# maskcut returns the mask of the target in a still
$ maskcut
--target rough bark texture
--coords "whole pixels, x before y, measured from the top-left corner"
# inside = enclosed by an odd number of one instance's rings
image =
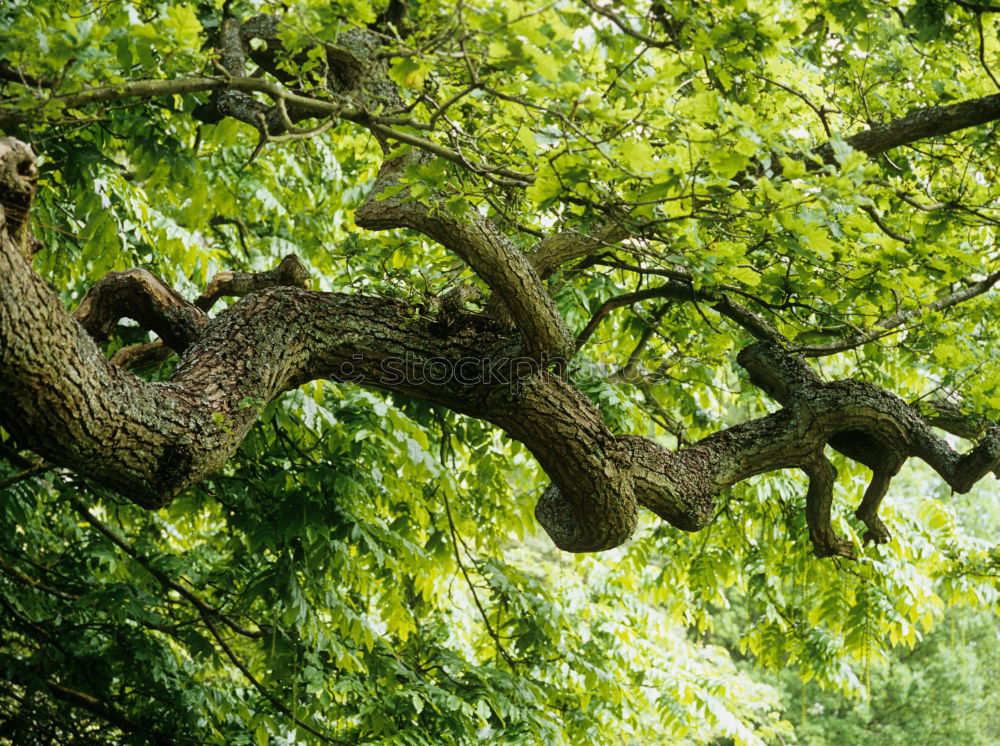
[[[421,306],[383,298],[311,292],[305,268],[292,256],[268,274],[222,274],[191,304],[149,272],[134,270],[110,275],[96,284],[72,317],[32,266],[27,217],[37,172],[30,148],[14,139],[0,139],[0,423],[22,446],[119,492],[141,506],[156,509],[227,461],[256,420],[260,405],[311,379],[326,378],[407,394],[495,424],[530,449],[552,481],[537,504],[536,517],[558,546],[568,551],[595,551],[617,546],[630,537],[641,505],[683,530],[699,530],[713,518],[715,496],[749,476],[781,469],[799,469],[808,475],[807,518],[815,553],[851,556],[851,546],[834,534],[829,516],[836,471],[823,454],[826,444],[873,469],[873,479],[857,511],[872,540],[884,542],[889,535],[875,513],[890,481],[906,457],[924,459],[958,492],[998,467],[1000,430],[985,426],[977,446],[963,457],[932,433],[922,415],[889,392],[859,381],[822,382],[806,362],[783,349],[776,331],[734,300],[689,288],[681,278],[657,290],[666,297],[703,299],[761,339],[738,356],[754,382],[783,406],[774,414],[729,428],[675,452],[642,438],[610,432],[595,405],[559,374],[558,359],[571,357],[576,345],[542,281],[566,262],[590,255],[626,236],[620,227],[603,227],[590,234],[567,232],[544,239],[524,253],[474,209],[459,216],[446,209],[447,194],[432,193],[417,199],[401,180],[408,166],[436,156],[479,170],[453,151],[379,125],[370,111],[398,111],[400,99],[377,52],[380,36],[363,29],[346,32],[326,51],[329,100],[309,99],[263,80],[244,78],[248,38],[273,38],[274,20],[261,16],[244,24],[227,17],[220,35],[220,59],[230,77],[113,86],[57,99],[74,105],[184,89],[218,91],[204,118],[231,116],[259,127],[262,142],[306,116],[339,116],[369,128],[385,146],[389,136],[424,149],[385,160],[372,193],[356,214],[357,225],[375,230],[404,227],[422,232],[459,256],[482,278],[506,312],[494,315],[465,313],[460,302]],[[1000,118],[1000,96],[927,109],[847,139],[852,146],[873,154],[909,141]],[[97,344],[124,315],[157,332],[183,358],[169,382],[147,383],[115,363],[156,357],[155,344],[107,361]],[[213,319],[206,312],[221,294],[244,296]],[[498,169],[480,172],[498,182],[531,178]],[[266,107],[248,94],[262,90],[280,103]],[[268,60],[259,53],[253,60],[266,71]],[[0,112],[0,121],[19,121],[14,114]]]
[[[442,200],[429,203],[413,199],[406,190],[392,196],[383,196],[387,188],[397,186],[404,169],[417,159],[410,155],[386,161],[367,200],[355,213],[355,222],[361,227],[375,230],[403,227],[411,228],[431,237],[461,257],[484,281],[505,306],[524,339],[527,353],[535,357],[551,360],[568,360],[576,350],[573,339],[541,280],[528,258],[486,218],[471,209],[466,215],[456,216],[447,209]]]
[[[904,117],[874,126],[869,129],[846,138],[846,144],[869,155],[875,155],[905,144],[990,122],[1000,118],[1000,93],[976,99],[944,106],[933,106],[919,109]],[[832,147],[827,144],[818,149],[818,154],[828,162],[835,162]]]
[[[905,402],[869,384],[853,381],[822,382],[805,362],[765,343],[746,348],[739,357],[754,382],[785,406],[779,412],[723,431],[674,453],[640,437],[612,434],[591,402],[563,378],[518,355],[525,346],[520,334],[486,316],[451,310],[424,311],[401,301],[308,291],[293,259],[265,277],[218,278],[210,295],[230,289],[251,292],[213,320],[147,273],[118,273],[97,284],[74,319],[29,264],[6,220],[0,226],[0,420],[21,445],[154,509],[219,468],[231,455],[257,418],[258,406],[311,379],[326,378],[405,393],[493,423],[527,445],[552,480],[535,513],[558,546],[569,551],[594,551],[619,545],[633,533],[639,504],[684,530],[698,530],[712,518],[714,496],[750,475],[794,467],[809,474],[808,521],[816,553],[850,555],[850,547],[832,533],[829,512],[835,472],[822,453],[825,443],[872,467],[876,475],[858,513],[876,541],[887,535],[874,513],[892,474],[908,455],[923,458],[960,492],[997,466],[1000,438],[992,427],[969,455],[959,457]],[[184,355],[170,382],[148,384],[105,359],[95,341],[123,314],[161,330]],[[10,174],[33,174],[33,157],[27,146],[8,138],[0,142],[0,173],[8,174],[1,190],[28,205],[33,185]],[[442,359],[457,375],[441,375]],[[282,276],[289,285],[273,285]]]

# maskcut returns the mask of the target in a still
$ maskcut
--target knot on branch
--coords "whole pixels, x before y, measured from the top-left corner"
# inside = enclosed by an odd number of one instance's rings
[[[29,259],[34,252],[35,243],[31,238],[28,228],[28,215],[35,194],[38,171],[33,151],[28,144],[11,137],[1,137],[0,142],[0,230],[4,227],[24,258]]]
[[[598,552],[619,546],[631,537],[637,524],[638,514],[635,500],[623,489],[618,491],[621,500],[610,509],[600,504],[604,501],[593,499],[566,499],[555,485],[549,485],[537,502],[534,513],[536,519],[559,549],[571,552]]]

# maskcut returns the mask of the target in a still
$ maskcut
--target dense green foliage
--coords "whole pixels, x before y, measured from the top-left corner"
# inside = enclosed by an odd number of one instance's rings
[[[786,685],[790,695],[788,713],[801,743],[821,745],[830,743],[903,744],[921,743],[938,744],[958,743],[983,746],[996,743],[1000,735],[995,714],[998,702],[994,682],[997,676],[996,625],[993,616],[968,616],[949,610],[943,622],[913,651],[901,651],[884,664],[873,667],[871,674],[871,698],[861,702],[848,702],[819,692],[810,685],[788,681]]]
[[[730,490],[710,528],[690,535],[647,517],[633,542],[605,554],[577,557],[557,553],[536,527],[531,510],[546,481],[526,451],[485,424],[418,402],[318,381],[271,405],[225,469],[160,511],[146,512],[61,470],[46,470],[0,437],[0,744],[217,743],[556,744],[950,742],[959,728],[989,721],[974,702],[996,702],[999,505],[991,482],[960,503],[923,473],[892,488],[882,514],[894,537],[854,562],[815,559],[805,531],[804,482],[796,473],[764,474]],[[907,399],[956,395],[965,414],[1000,419],[1000,321],[989,293],[945,311],[919,310],[944,293],[997,269],[998,186],[995,126],[978,127],[868,160],[841,138],[916,108],[985,96],[998,88],[984,64],[999,68],[996,16],[936,1],[682,4],[487,1],[412,3],[391,73],[414,108],[396,127],[534,179],[530,185],[500,183],[439,159],[409,175],[413,189],[444,189],[453,211],[483,210],[527,248],[541,231],[620,218],[638,238],[557,277],[553,289],[562,314],[577,333],[608,298],[643,287],[649,270],[691,274],[697,287],[732,291],[801,345],[832,341],[900,310],[914,313],[897,332],[822,361],[824,375],[870,379]],[[221,269],[268,269],[292,251],[308,264],[320,289],[420,298],[474,277],[443,248],[413,232],[362,233],[351,220],[382,162],[378,142],[363,126],[337,120],[315,137],[268,144],[250,163],[258,133],[233,119],[205,125],[193,115],[209,93],[123,100],[79,109],[46,104],[51,89],[9,80],[0,87],[0,107],[32,112],[28,122],[9,128],[38,151],[42,170],[32,229],[45,245],[33,265],[72,305],[107,270],[146,266],[191,298]],[[750,337],[707,307],[651,300],[611,314],[588,341],[578,382],[617,430],[684,444],[770,407],[730,360]],[[13,0],[0,7],[0,62],[68,92],[128,80],[210,75],[223,2],[81,2]],[[236,0],[230,8],[243,17],[290,8],[281,31],[290,75],[308,83],[318,46],[384,9],[366,0]],[[851,516],[868,477],[863,467],[838,457],[837,529],[860,545],[860,525]],[[829,140],[842,165],[814,168],[809,149]],[[107,351],[147,339],[136,327],[122,326]],[[172,361],[143,375],[165,379]]]

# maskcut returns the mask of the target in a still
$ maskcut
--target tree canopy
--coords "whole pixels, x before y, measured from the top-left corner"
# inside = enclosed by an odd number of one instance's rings
[[[740,665],[743,658],[851,696],[872,696],[872,670],[896,645],[915,646],[953,604],[997,610],[999,504],[990,483],[1000,472],[1000,382],[997,145],[1000,6],[952,0],[683,3],[590,0],[447,2],[324,0],[167,2],[11,0],[0,14],[0,436],[1,744],[153,743],[783,743],[808,733],[787,719],[779,685]]]

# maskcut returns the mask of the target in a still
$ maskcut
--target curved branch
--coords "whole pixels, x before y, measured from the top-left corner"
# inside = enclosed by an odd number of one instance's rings
[[[109,273],[90,289],[73,316],[99,342],[107,338],[118,319],[125,317],[134,318],[144,328],[157,332],[162,339],[153,342],[129,346],[118,350],[111,358],[111,362],[128,370],[149,367],[168,360],[172,352],[181,353],[200,333],[209,320],[205,315],[221,296],[240,297],[269,287],[284,286],[308,288],[310,284],[309,272],[296,255],[287,255],[275,269],[256,273],[226,271],[217,273],[193,305],[189,303],[152,273],[142,270]]]
[[[321,293],[283,286],[252,293],[210,322],[186,353],[172,380],[149,384],[120,371],[103,358],[92,339],[62,311],[56,297],[7,241],[0,255],[0,293],[6,302],[0,321],[0,422],[21,444],[148,507],[157,507],[217,469],[232,454],[258,415],[245,401],[265,402],[310,379],[322,377],[405,393],[493,423],[527,445],[552,480],[535,513],[559,547],[571,551],[594,551],[619,545],[632,534],[640,504],[684,530],[699,530],[712,519],[714,496],[750,475],[796,467],[817,475],[816,450],[826,441],[855,457],[856,451],[834,437],[843,432],[870,432],[875,441],[923,458],[957,490],[963,491],[997,464],[1000,442],[994,427],[970,454],[958,456],[904,403],[879,388],[853,380],[823,384],[805,364],[772,347],[752,345],[740,357],[756,383],[787,405],[780,412],[721,431],[675,453],[642,438],[611,433],[594,404],[564,379],[505,356],[513,340],[482,315],[457,313],[443,331],[434,315],[421,317],[407,304],[386,299]],[[822,530],[815,531],[817,554],[840,553],[838,543]],[[813,489],[813,516],[823,513],[823,494]],[[446,376],[437,367],[444,361],[453,367]]]
[[[978,444],[965,455],[956,453],[948,443],[936,435],[921,414],[893,394],[867,382],[850,380],[823,383],[804,360],[772,346],[757,343],[739,352],[738,361],[749,373],[751,381],[787,409],[803,412],[820,423],[822,440],[845,455],[864,464],[874,471],[873,480],[858,510],[858,517],[865,521],[873,539],[884,542],[889,536],[875,513],[892,477],[908,457],[919,457],[938,473],[953,490],[962,494],[1000,465],[1000,426],[994,425],[985,428]],[[840,410],[826,422],[831,406]]]
[[[451,309],[446,315],[390,299],[314,292],[296,287],[271,287],[251,293],[202,326],[169,382],[148,383],[107,362],[91,336],[69,316],[47,284],[35,273],[4,225],[0,227],[0,423],[19,444],[112,488],[140,505],[154,509],[214,472],[230,457],[258,417],[258,406],[307,381],[321,377],[407,394],[495,424],[528,447],[553,482],[539,501],[535,514],[558,546],[569,551],[596,551],[619,545],[632,534],[640,504],[683,530],[698,530],[712,521],[714,497],[749,476],[781,469],[802,469],[811,476],[808,504],[810,530],[817,555],[845,554],[844,546],[828,528],[831,469],[819,455],[825,443],[872,467],[883,481],[901,457],[921,457],[957,491],[966,491],[1000,461],[1000,428],[993,425],[970,453],[961,455],[934,434],[917,412],[889,392],[859,381],[822,382],[805,362],[772,345],[752,344],[738,356],[754,382],[784,405],[779,412],[726,429],[673,453],[642,437],[613,434],[592,402],[568,381],[517,355],[519,338],[487,317]],[[548,351],[546,333],[558,337],[559,330],[545,327],[546,313],[558,318],[529,262],[477,214],[463,224],[448,212],[394,196],[368,202],[360,212],[377,227],[407,221],[467,258],[504,298],[534,353]],[[8,142],[0,161],[0,176],[18,172],[33,159],[28,147]],[[0,183],[0,190],[30,192],[34,186],[16,180]],[[741,308],[722,297],[715,305],[738,321]],[[879,483],[860,512],[868,515],[885,490]],[[383,169],[383,178],[402,164],[391,161]]]
[[[200,334],[208,320],[203,311],[187,301],[154,274],[144,269],[133,269],[120,272],[109,272],[91,287],[72,316],[97,341],[107,340],[120,318],[127,317],[137,321],[143,328],[156,332],[165,344],[179,353],[184,351]]]
[[[728,296],[703,289],[695,290],[691,283],[683,281],[670,280],[662,285],[630,293],[626,293],[607,300],[593,315],[589,322],[577,337],[576,343],[578,348],[586,342],[609,312],[617,308],[654,298],[659,298],[689,302],[704,302],[710,304],[712,308],[744,329],[755,339],[774,344],[783,345],[788,341],[771,324]]]

